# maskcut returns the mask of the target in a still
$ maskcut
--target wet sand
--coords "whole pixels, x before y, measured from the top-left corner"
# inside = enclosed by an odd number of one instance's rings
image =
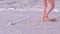
[[[0,12],[0,34],[60,34],[60,13],[59,12],[55,12],[53,11],[50,15],[49,17],[51,18],[55,18],[55,17],[59,20],[55,22],[43,22],[41,21],[41,17],[42,11],[38,10],[3,10],[1,11]]]

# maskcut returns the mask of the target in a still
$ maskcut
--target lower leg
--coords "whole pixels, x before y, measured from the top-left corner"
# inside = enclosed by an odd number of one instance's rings
[[[54,6],[51,6],[48,10],[47,15],[49,15],[49,14],[54,8]]]
[[[44,8],[43,11],[42,17],[43,21],[47,18],[45,18],[46,16],[46,9],[48,8]]]
[[[54,0],[48,0],[48,2],[49,2],[51,7],[48,9],[47,15],[49,15],[49,12],[50,14],[53,9],[54,9],[55,5]],[[47,17],[48,20],[52,20],[51,19]]]
[[[42,0],[43,4],[43,10],[42,19],[45,20],[46,13],[47,7],[47,0]]]
[[[54,0],[48,0],[49,4],[50,4],[50,8],[48,10],[47,15],[54,9],[55,5],[55,4]]]

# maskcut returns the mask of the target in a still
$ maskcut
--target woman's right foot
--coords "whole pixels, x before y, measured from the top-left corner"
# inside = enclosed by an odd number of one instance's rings
[[[45,16],[43,19],[43,21],[46,21],[51,22],[52,21],[54,22],[58,19],[55,18],[51,19],[47,17],[49,16]]]
[[[42,21],[46,21],[46,17],[48,16],[44,15],[43,14]]]
[[[47,15],[43,15],[42,20],[43,21],[53,21],[55,19],[50,19]]]

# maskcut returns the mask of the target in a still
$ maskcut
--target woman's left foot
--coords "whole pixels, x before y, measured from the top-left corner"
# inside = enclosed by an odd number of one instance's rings
[[[55,18],[51,19],[48,21],[53,21],[54,22],[58,20]]]

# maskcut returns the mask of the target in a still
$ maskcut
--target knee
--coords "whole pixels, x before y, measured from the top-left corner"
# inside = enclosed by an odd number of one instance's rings
[[[51,4],[51,8],[54,9],[55,5],[53,4]]]
[[[47,6],[42,7],[45,9],[47,9]]]

